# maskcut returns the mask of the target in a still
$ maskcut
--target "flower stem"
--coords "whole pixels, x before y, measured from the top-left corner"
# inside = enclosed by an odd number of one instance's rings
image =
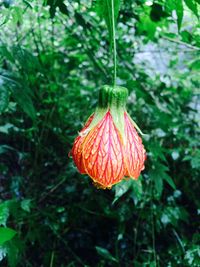
[[[117,69],[117,61],[116,44],[116,40],[115,23],[115,15],[114,0],[111,0],[111,4],[112,20],[112,45],[113,61],[113,83],[114,87],[116,85]]]

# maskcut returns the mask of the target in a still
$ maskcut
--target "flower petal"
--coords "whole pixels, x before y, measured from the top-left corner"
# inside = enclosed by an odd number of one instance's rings
[[[125,133],[126,141],[125,150],[127,169],[127,176],[129,176],[135,179],[139,178],[140,173],[144,168],[144,162],[146,157],[146,153],[144,147],[142,143],[142,139],[139,136],[131,121],[131,120],[127,114],[127,113],[124,114],[125,122]]]
[[[92,114],[87,121],[84,127],[80,132],[76,139],[75,139],[73,147],[71,153],[74,161],[80,173],[84,174],[85,172],[86,174],[84,167],[82,157],[82,146],[84,141],[86,137],[86,135],[84,135],[84,133],[87,129],[91,123],[94,117],[94,114]]]
[[[83,146],[83,162],[88,175],[97,183],[101,185],[105,188],[109,188],[114,184],[120,181],[124,177],[125,169],[124,157],[123,144],[122,139],[116,127],[113,122],[110,112],[107,112],[103,119],[99,123],[87,136]]]

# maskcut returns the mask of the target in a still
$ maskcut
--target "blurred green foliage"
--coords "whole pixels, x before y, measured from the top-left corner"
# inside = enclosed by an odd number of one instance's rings
[[[199,171],[200,167],[199,132],[200,45],[199,10],[199,0],[159,0],[155,1],[135,0],[122,0],[118,19],[117,38],[118,62],[118,75],[117,84],[128,87],[130,95],[127,107],[130,114],[147,136],[143,139],[148,153],[145,170],[138,181],[127,180],[115,186],[110,190],[98,190],[93,186],[89,177],[80,175],[68,155],[72,146],[74,138],[96,106],[99,86],[112,81],[112,63],[109,46],[109,34],[102,16],[106,13],[99,9],[101,1],[71,0],[20,1],[4,0],[0,2],[0,250],[0,266],[20,267],[47,266],[71,267],[84,266],[135,266],[196,267],[200,266],[200,224]]]

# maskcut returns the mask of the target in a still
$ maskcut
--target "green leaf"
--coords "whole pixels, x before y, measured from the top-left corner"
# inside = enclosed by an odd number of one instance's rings
[[[17,6],[15,6],[11,9],[13,9],[12,15],[13,19],[13,21],[15,24],[20,23],[18,24],[22,24],[23,18],[23,9]]]
[[[0,225],[6,226],[6,223],[9,216],[9,209],[7,203],[8,202],[4,202],[0,204]]]
[[[96,8],[97,14],[105,20],[109,32],[110,42],[111,44],[112,42],[113,31],[112,22],[112,0],[97,0],[96,3]],[[115,26],[116,26],[121,4],[122,1],[120,0],[114,0],[114,8]]]
[[[15,54],[11,52],[7,45],[6,44],[2,44],[0,47],[0,56],[1,56],[7,60],[8,60],[13,63],[15,62]]]
[[[183,5],[182,0],[175,0],[176,6],[175,4],[176,9],[177,19],[178,30],[180,31],[182,23],[183,15]]]
[[[151,174],[154,179],[155,187],[156,190],[159,196],[161,196],[163,189],[163,180],[162,176],[161,176],[155,171],[156,172],[152,172]]]
[[[163,178],[175,191],[176,187],[176,186],[174,182],[170,176],[165,173],[163,176]]]
[[[116,258],[112,256],[112,254],[106,249],[98,246],[94,247],[96,248],[98,254],[103,257],[103,258],[114,262],[118,262]]]
[[[134,201],[135,205],[141,199],[142,193],[143,192],[141,179],[136,180],[130,179],[128,180],[122,180],[119,184],[115,185],[114,189],[115,191],[115,197],[112,203],[113,204],[121,197],[129,191],[130,191],[130,196]]]
[[[194,60],[191,64],[190,66],[191,70],[200,70],[200,60],[198,59],[196,60]]]
[[[31,97],[31,93],[28,87],[26,87],[22,80],[21,80],[17,77],[11,73],[2,69],[0,69],[0,80],[4,87],[11,92],[13,97],[18,104],[24,111],[26,114],[34,120],[36,116],[36,114],[32,101]]]
[[[18,104],[30,118],[34,120],[36,116],[36,113],[34,108],[33,103],[28,93],[27,95],[26,89],[21,87],[20,89],[13,90],[13,96],[15,100]]]
[[[176,5],[175,7],[176,1],[172,0],[167,0],[169,1],[165,1],[167,2],[165,3],[167,11],[171,13],[174,9],[175,11]]]
[[[144,14],[143,17],[143,19],[139,22],[138,27],[138,29],[139,33],[143,33],[143,34],[147,35],[150,40],[153,40],[156,32],[157,24],[151,20],[149,16]]]
[[[2,11],[3,15],[3,19],[4,20],[0,20],[0,27],[1,27],[6,24],[9,20],[11,15],[11,12],[8,10],[5,11],[4,9],[4,14]],[[1,16],[0,18],[1,19]]]
[[[159,196],[162,194],[163,188],[163,180],[164,180],[174,189],[176,189],[176,187],[172,179],[166,172],[168,171],[168,167],[160,163],[155,163],[154,168],[149,172],[150,178],[154,181],[156,190]]]
[[[183,3],[182,1],[184,0],[168,0],[167,2],[166,0],[166,5],[168,12],[172,12],[174,10],[176,11],[177,19],[178,31],[180,31],[182,23],[184,10],[183,7]]]
[[[0,227],[0,245],[2,245],[7,241],[11,240],[16,234],[16,230],[15,232],[13,229],[2,227]]]
[[[114,189],[115,191],[115,197],[113,203],[113,204],[122,196],[129,190],[133,187],[132,186],[133,181],[130,179],[131,180],[126,181],[128,180],[124,180],[119,183],[120,184],[115,185]]]
[[[177,226],[179,220],[186,221],[188,220],[188,214],[186,210],[184,208],[180,207],[166,207],[163,211],[161,218],[161,222],[165,225],[169,224],[169,223],[175,226]]]
[[[23,0],[23,1],[27,6],[28,7],[32,9],[33,8],[32,4],[28,1],[27,0]]]
[[[190,10],[194,13],[197,18],[199,18],[198,11],[198,7],[196,2],[194,1],[196,0],[184,0],[185,2],[185,3]]]
[[[194,170],[195,169],[199,170],[200,168],[200,150],[195,150],[193,153],[193,154],[188,155],[183,158],[183,161],[190,161],[191,166]]]
[[[13,147],[5,145],[0,145],[0,155],[5,153],[9,151],[15,151],[15,149]]]
[[[31,200],[29,199],[24,199],[21,203],[21,207],[24,211],[29,212],[30,212]]]
[[[0,133],[9,134],[10,130],[12,129],[13,130],[17,130],[18,128],[14,126],[14,125],[10,123],[6,123],[5,125],[0,126]],[[1,145],[0,147],[0,155],[1,153]]]
[[[16,238],[12,240],[12,241],[5,244],[7,255],[7,256],[9,267],[14,267],[18,266],[19,263],[21,258],[20,257],[23,252],[24,248],[23,241],[21,241],[17,236]]]
[[[149,173],[150,179],[152,179],[154,181],[155,187],[156,190],[158,195],[160,196],[162,194],[163,188],[163,181],[162,176],[158,170],[159,169],[156,168],[152,169]]]
[[[137,180],[132,180],[132,189],[131,196],[135,204],[136,206],[139,200],[140,201],[143,195],[143,191],[142,182],[140,178]]]
[[[185,253],[184,259],[187,263],[188,266],[192,266],[196,267],[200,266],[200,247],[199,245],[195,245],[193,244],[190,249],[188,249]]]
[[[9,102],[9,93],[7,88],[3,86],[3,82],[1,80],[1,76],[0,79],[0,114],[3,113],[8,106]]]
[[[49,11],[50,13],[51,18],[55,18],[54,17],[56,13],[56,9],[59,8],[59,9],[63,14],[68,15],[69,13],[67,7],[64,2],[64,0],[54,1],[56,0],[44,0],[44,5],[49,5],[50,7]]]

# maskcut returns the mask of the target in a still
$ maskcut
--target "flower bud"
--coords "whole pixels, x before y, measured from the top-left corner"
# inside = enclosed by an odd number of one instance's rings
[[[115,184],[120,182],[125,176],[137,179],[144,168],[144,163],[146,156],[145,150],[143,146],[142,141],[137,132],[135,126],[138,129],[137,125],[132,121],[126,110],[126,103],[128,95],[128,91],[126,88],[118,86],[112,86],[104,85],[99,92],[99,104],[94,114],[89,119],[77,138],[75,140],[72,150],[72,157],[79,171],[87,174],[91,177],[95,184],[102,188],[110,188]]]

